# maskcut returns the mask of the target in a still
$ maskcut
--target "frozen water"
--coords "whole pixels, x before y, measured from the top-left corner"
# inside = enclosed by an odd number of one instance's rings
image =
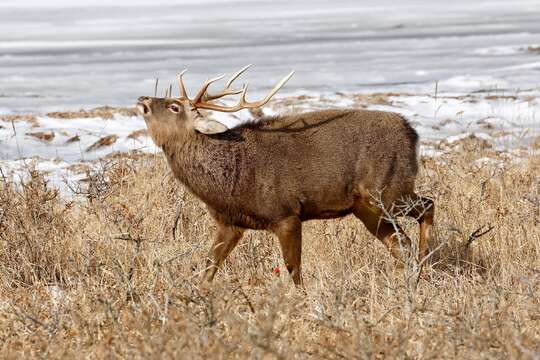
[[[189,67],[188,85],[193,89],[209,75],[232,71],[247,63],[256,64],[247,76],[254,94],[265,89],[293,68],[298,72],[285,89],[284,94],[300,91],[350,91],[413,88],[456,77],[479,77],[484,87],[530,88],[539,86],[540,64],[538,55],[527,53],[526,46],[539,43],[540,21],[540,1],[534,0],[475,2],[463,0],[442,3],[428,0],[382,1],[374,2],[351,0],[334,1],[318,0],[265,0],[253,2],[233,0],[175,1],[134,1],[2,0],[0,7],[0,111],[33,112],[40,110],[64,110],[77,107],[99,105],[132,105],[138,96],[152,93],[156,76],[160,78],[163,90],[178,70]],[[448,83],[453,90],[461,84]]]

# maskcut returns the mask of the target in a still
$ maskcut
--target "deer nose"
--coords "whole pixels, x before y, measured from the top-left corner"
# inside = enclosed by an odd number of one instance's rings
[[[137,108],[142,115],[146,115],[150,113],[151,111],[151,98],[146,96],[142,96],[138,98]]]

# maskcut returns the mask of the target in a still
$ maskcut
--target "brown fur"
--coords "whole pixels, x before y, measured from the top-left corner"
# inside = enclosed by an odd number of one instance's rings
[[[182,100],[141,97],[139,101],[150,133],[155,143],[163,149],[175,177],[179,180],[204,202],[219,226],[215,246],[211,252],[207,279],[212,280],[216,269],[236,244],[245,229],[271,230],[278,235],[287,267],[291,273],[296,284],[300,284],[301,221],[341,217],[353,213],[362,220],[371,232],[387,245],[394,256],[399,256],[396,232],[392,225],[384,221],[380,209],[373,201],[380,193],[383,204],[389,208],[406,197],[421,199],[414,194],[415,178],[418,170],[416,154],[418,135],[403,117],[395,113],[360,110],[329,110],[268,118],[214,135],[205,135],[194,130],[193,123],[201,116]],[[417,209],[410,214],[418,218],[422,229],[420,249],[422,255],[426,255],[429,230],[433,215],[433,206],[430,201],[427,212]],[[181,107],[178,113],[171,112],[168,107],[171,103]]]

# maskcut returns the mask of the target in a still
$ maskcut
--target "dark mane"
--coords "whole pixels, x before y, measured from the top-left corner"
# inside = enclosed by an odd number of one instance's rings
[[[238,125],[230,129],[231,130],[254,129],[259,129],[263,128],[267,126],[274,125],[280,120],[282,119],[282,117],[278,115],[274,115],[270,116],[264,116]]]

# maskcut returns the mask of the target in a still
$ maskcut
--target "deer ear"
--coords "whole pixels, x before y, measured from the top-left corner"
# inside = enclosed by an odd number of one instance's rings
[[[213,120],[202,118],[196,120],[194,124],[194,128],[201,133],[209,135],[214,134],[222,133],[228,131],[229,129],[224,125],[223,124]]]

